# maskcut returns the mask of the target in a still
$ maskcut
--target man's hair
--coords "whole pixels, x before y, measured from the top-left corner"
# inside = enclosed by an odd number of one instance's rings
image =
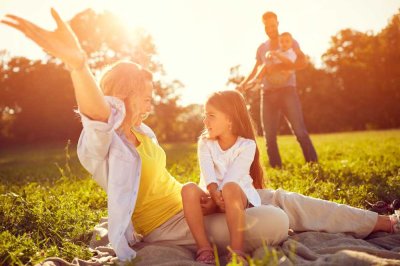
[[[278,19],[276,14],[274,12],[268,11],[264,13],[262,17],[263,22],[264,21],[268,19],[273,18],[277,20]]]

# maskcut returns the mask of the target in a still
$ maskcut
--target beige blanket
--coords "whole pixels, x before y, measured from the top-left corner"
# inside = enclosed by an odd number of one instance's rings
[[[400,265],[400,234],[377,233],[371,234],[367,239],[357,239],[349,235],[338,233],[334,234],[321,232],[304,232],[293,234],[272,252],[272,248],[260,247],[251,254],[254,258],[265,262],[256,265]],[[137,257],[134,265],[143,266],[153,265],[157,266],[188,265],[203,265],[194,261],[194,253],[184,247],[159,244],[148,244],[140,243],[134,247],[137,251]],[[94,254],[92,258],[87,261],[76,258],[70,263],[58,258],[49,258],[37,265],[47,266],[62,265],[92,265],[119,264],[112,249],[108,244],[107,229],[107,220],[103,219],[100,224],[95,227],[90,247]],[[220,259],[221,265],[225,265],[224,255]]]

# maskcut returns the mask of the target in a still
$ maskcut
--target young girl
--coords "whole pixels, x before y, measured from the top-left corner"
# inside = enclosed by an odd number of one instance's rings
[[[261,205],[261,199],[255,188],[263,188],[263,172],[259,160],[259,153],[255,139],[255,134],[245,102],[241,94],[235,91],[221,91],[213,94],[209,97],[205,105],[205,117],[204,121],[205,131],[200,138],[198,144],[198,154],[201,172],[200,185],[192,183],[185,184],[182,191],[184,214],[198,248],[196,260],[205,263],[213,264],[215,260],[213,250],[205,232],[202,209],[200,203],[202,198],[209,195],[213,199],[214,212],[225,212],[228,227],[230,234],[231,248],[238,256],[239,260],[245,261],[243,249],[244,209]]]

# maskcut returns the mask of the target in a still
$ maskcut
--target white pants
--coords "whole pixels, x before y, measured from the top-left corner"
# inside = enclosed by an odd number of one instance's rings
[[[378,217],[377,213],[327,201],[304,196],[296,193],[287,192],[281,189],[275,190],[266,189],[262,190],[258,190],[263,206],[250,208],[245,210],[246,216],[246,227],[244,228],[245,244],[244,242],[245,252],[249,252],[261,246],[263,242],[267,245],[277,245],[284,241],[288,236],[288,228],[293,229],[295,231],[322,231],[334,233],[343,232],[350,233],[357,237],[362,238],[371,233],[376,223]],[[184,245],[190,248],[195,248],[195,242],[188,226],[184,218],[183,211],[181,211],[159,227],[143,238],[145,242],[149,242],[166,243],[178,245]],[[207,234],[211,242],[215,243],[221,251],[229,245],[229,233],[224,214],[214,214],[205,217],[205,225]]]
[[[334,203],[334,202],[318,199],[291,192],[287,192],[281,189],[275,190],[264,189],[258,191],[260,195],[262,204],[277,206],[285,212],[289,220],[289,227],[295,231],[322,231],[332,233],[349,233],[359,238],[363,238],[369,235],[372,231],[377,221],[378,214],[370,211],[352,207],[347,205]]]

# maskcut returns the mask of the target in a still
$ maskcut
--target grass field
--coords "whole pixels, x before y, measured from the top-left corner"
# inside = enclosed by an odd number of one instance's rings
[[[0,265],[9,264],[34,264],[48,256],[59,256],[69,261],[75,257],[88,258],[92,255],[86,248],[91,236],[91,230],[101,217],[107,215],[105,193],[91,180],[90,176],[80,165],[77,159],[74,145],[69,145],[66,151],[67,143],[0,149]],[[400,130],[363,132],[317,135],[312,136],[320,161],[319,165],[306,165],[299,146],[293,136],[283,136],[278,139],[284,166],[280,171],[266,167],[267,187],[279,188],[354,206],[365,208],[366,202],[381,199],[389,201],[400,197]],[[163,144],[168,159],[167,168],[181,182],[198,181],[199,171],[196,154],[196,145],[193,143]],[[263,163],[267,166],[263,139],[259,138]]]

